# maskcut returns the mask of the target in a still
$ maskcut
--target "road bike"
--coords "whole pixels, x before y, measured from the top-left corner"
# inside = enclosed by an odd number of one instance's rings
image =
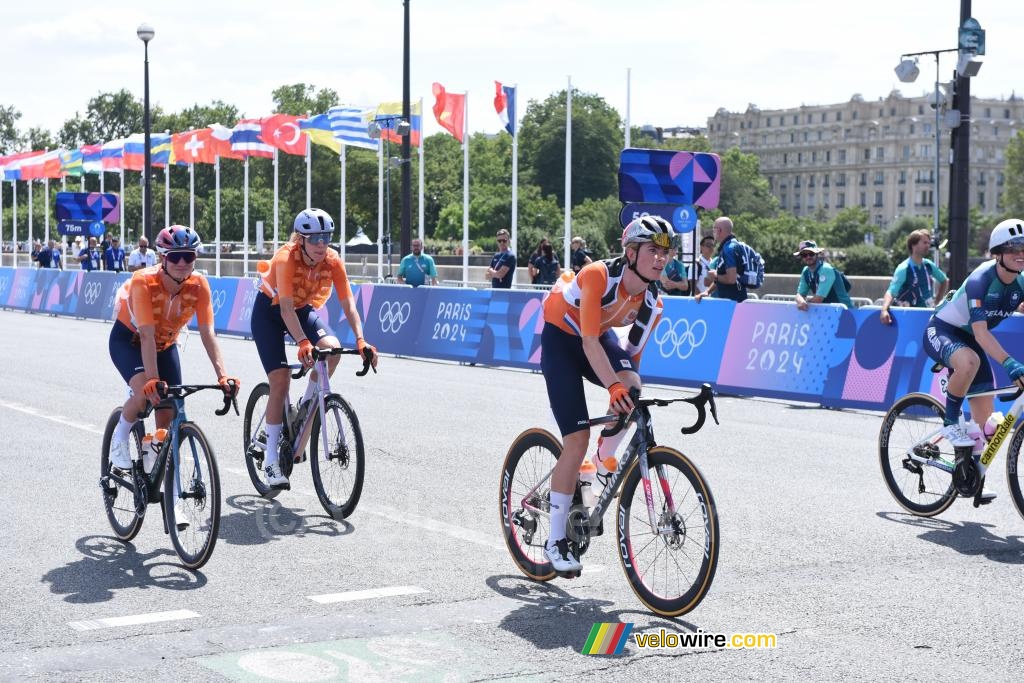
[[[1024,406],[1024,393],[1016,385],[982,392],[968,393],[967,399],[980,396],[998,396],[1001,401],[1014,401],[977,460],[973,455],[971,447],[954,448],[942,435],[945,406],[932,395],[913,392],[898,399],[885,415],[879,434],[879,455],[882,474],[889,491],[900,505],[914,515],[925,517],[935,516],[947,510],[958,497],[972,499],[975,508],[992,501],[982,498],[985,474],[1007,437],[1013,432],[1007,451],[1006,474],[1011,497],[1019,513],[1024,517],[1024,495],[1021,482],[1019,457],[1024,438],[1024,430],[1017,428]]]
[[[148,505],[160,501],[165,533],[169,535],[176,553],[185,567],[196,570],[207,562],[215,546],[219,525],[221,500],[219,474],[213,449],[203,431],[186,417],[184,398],[206,389],[224,390],[220,385],[170,385],[160,382],[157,389],[163,399],[155,408],[148,401],[145,411],[137,416],[129,437],[132,466],[130,472],[111,466],[109,452],[114,431],[121,417],[122,408],[116,408],[108,418],[102,441],[100,486],[107,517],[116,537],[126,542],[134,538],[141,528]],[[147,472],[143,455],[144,421],[154,409],[172,409],[173,417],[165,438],[160,445],[151,469]],[[219,416],[225,415],[232,406],[238,414],[237,401],[233,395],[224,395],[224,406],[214,412]]]
[[[306,461],[306,444],[310,446],[310,460],[313,482],[320,503],[334,519],[344,519],[354,511],[360,497],[364,475],[364,443],[356,413],[342,396],[331,391],[326,360],[329,356],[348,354],[358,355],[360,351],[337,348],[323,350],[313,347],[313,368],[295,364],[287,367],[298,371],[292,374],[292,379],[299,379],[314,368],[318,374],[312,399],[293,408],[288,397],[281,420],[283,427],[279,445],[280,465],[285,476],[290,477],[295,463]],[[258,494],[267,499],[275,498],[283,489],[271,487],[267,482],[263,467],[267,438],[265,427],[267,404],[270,392],[269,384],[265,382],[254,387],[246,406],[243,424],[243,438],[246,463],[250,478]],[[363,354],[363,368],[355,374],[364,377],[371,368],[372,352],[367,349]]]
[[[705,382],[696,396],[674,399],[643,398],[633,389],[634,410],[628,415],[606,415],[589,420],[591,426],[615,424],[601,432],[604,437],[612,436],[632,421],[637,427],[616,472],[612,473],[591,511],[584,506],[578,481],[567,521],[567,540],[574,555],[579,558],[587,551],[593,537],[603,535],[603,517],[614,497],[619,496],[615,522],[619,561],[635,595],[652,611],[662,616],[677,616],[693,610],[707,594],[716,571],[720,541],[717,511],[709,486],[695,464],[678,450],[656,444],[649,407],[684,402],[696,407],[696,422],[680,431],[687,436],[702,429],[708,409],[717,425],[718,419],[712,387]],[[559,440],[546,430],[535,428],[518,435],[504,459],[499,494],[500,517],[506,544],[516,566],[530,578],[545,582],[558,575],[572,579],[580,573],[557,573],[546,558],[543,550],[550,531],[550,478],[562,448]]]

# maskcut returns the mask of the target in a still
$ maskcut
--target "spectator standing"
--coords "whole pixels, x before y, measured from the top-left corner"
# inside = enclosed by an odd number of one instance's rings
[[[663,290],[666,294],[674,296],[684,296],[688,294],[689,290],[689,284],[686,265],[678,259],[678,239],[673,239],[673,247],[669,253],[669,259],[663,269],[661,274],[660,283]]]
[[[63,265],[61,257],[61,251],[54,240],[50,239],[46,247],[40,250],[37,257],[40,268],[55,268],[63,271]]]
[[[131,253],[128,259],[128,271],[134,271],[155,265],[156,261],[155,252],[149,248],[149,243],[147,238],[143,236],[138,240],[138,248]]]
[[[531,280],[531,284],[540,284],[539,279],[540,270],[535,263],[538,258],[542,256],[544,245],[550,244],[547,237],[542,237],[535,250],[530,256],[528,263],[528,273]]]
[[[586,248],[586,241],[581,237],[577,236],[572,239],[571,244],[570,266],[575,274],[578,274],[581,269],[586,265],[592,262],[592,258]]]
[[[708,273],[712,270],[711,261],[714,257],[715,240],[711,235],[706,235],[701,238],[700,245],[700,252],[697,262],[697,271],[695,279],[697,291],[702,291],[711,283],[708,280]]]
[[[911,233],[907,239],[908,258],[897,266],[883,300],[880,318],[884,324],[891,324],[892,320],[889,310],[892,304],[919,308],[933,308],[936,301],[942,298],[949,285],[947,276],[934,262],[924,257],[931,245],[931,235],[927,230],[921,229]]]
[[[33,242],[31,252],[30,254],[31,258],[31,262],[35,263],[40,267],[45,267],[39,260],[39,256],[43,248],[40,241],[38,239]]]
[[[727,217],[722,216],[714,221],[713,228],[713,235],[719,246],[715,261],[715,266],[709,269],[707,276],[709,282],[707,290],[699,294],[694,298],[698,301],[707,296],[729,299],[738,302],[746,301],[747,295],[746,289],[739,280],[738,268],[743,256],[743,250],[733,231],[733,222]]]
[[[804,264],[796,295],[796,303],[799,310],[807,311],[810,303],[838,303],[852,309],[852,304],[843,279],[831,264],[827,263],[822,256],[822,251],[813,240],[803,240],[794,256],[800,258]]]
[[[435,285],[437,281],[437,272],[435,262],[430,255],[422,253],[423,245],[419,238],[411,240],[412,253],[407,255],[402,258],[397,274],[398,282],[416,287],[424,285]]]
[[[78,255],[78,259],[81,264],[82,271],[97,271],[102,269],[102,253],[98,245],[95,237],[89,237],[88,243],[87,247],[79,251]]]
[[[491,280],[492,288],[510,289],[514,280],[516,264],[516,257],[509,248],[510,235],[509,231],[503,228],[497,232],[496,236],[499,250],[493,257],[490,266],[487,271],[487,275]]]
[[[546,285],[553,285],[558,279],[562,271],[561,265],[553,251],[553,247],[545,237],[538,247],[540,254],[532,257],[530,263],[530,271],[533,284]]]
[[[103,251],[104,269],[108,271],[121,272],[125,270],[125,254],[124,250],[120,245],[120,241],[118,237],[113,237],[108,247]]]

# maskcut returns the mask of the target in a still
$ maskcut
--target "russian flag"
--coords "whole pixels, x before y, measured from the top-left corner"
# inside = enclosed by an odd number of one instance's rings
[[[121,139],[103,143],[101,150],[101,163],[103,171],[116,171],[123,168],[123,162],[125,139]]]
[[[127,170],[142,171],[144,164],[144,155],[145,147],[143,134],[133,134],[124,141],[122,160],[123,168]]]
[[[516,87],[503,86],[501,82],[495,81],[495,93],[494,103],[495,109],[501,122],[504,127],[511,135],[515,136],[516,118]]]
[[[231,132],[230,142],[232,151],[248,156],[274,158],[274,147],[263,140],[262,135],[262,125],[260,119],[243,119],[238,122]]]

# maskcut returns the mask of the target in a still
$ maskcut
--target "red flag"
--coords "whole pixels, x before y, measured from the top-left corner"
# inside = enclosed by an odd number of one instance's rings
[[[207,128],[173,134],[172,141],[173,159],[175,163],[183,164],[202,163],[213,164],[215,154],[211,142],[212,130]]]
[[[306,135],[300,130],[297,122],[300,117],[284,114],[278,114],[262,119],[262,137],[264,141],[289,154],[305,156],[307,145]]]
[[[459,142],[463,142],[464,126],[465,95],[448,94],[442,85],[435,82],[433,86],[433,93],[436,99],[433,110],[438,123],[452,134]]]

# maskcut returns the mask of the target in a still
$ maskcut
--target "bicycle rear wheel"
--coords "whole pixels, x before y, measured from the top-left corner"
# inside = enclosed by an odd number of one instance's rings
[[[164,489],[164,513],[172,543],[184,566],[190,569],[197,569],[207,562],[215,546],[219,529],[221,496],[218,470],[213,450],[202,431],[194,423],[186,422],[179,428],[179,444],[177,466],[180,470],[180,476],[176,476],[173,454],[169,457],[165,468]],[[180,492],[176,489],[180,482]]]
[[[101,451],[101,488],[104,506],[108,520],[115,535],[120,541],[129,541],[137,535],[142,526],[143,518],[136,515],[135,495],[133,491],[108,478],[110,467],[109,451],[114,431],[120,419],[122,408],[116,408],[109,417],[103,435]],[[136,421],[129,436],[129,445],[134,454],[141,460],[144,426]],[[132,480],[132,472],[122,474],[123,479]]]
[[[263,468],[266,443],[266,410],[270,392],[269,385],[265,382],[254,386],[246,405],[243,422],[243,439],[246,467],[251,481],[258,494],[265,499],[274,499],[282,490],[271,488],[267,482]],[[285,476],[290,476],[292,465],[290,458],[283,458],[280,463]],[[287,430],[282,429],[281,442],[286,440]],[[285,416],[281,416],[284,425]]]
[[[332,517],[339,520],[348,517],[354,510],[360,498],[364,477],[365,459],[363,439],[356,414],[346,401],[339,395],[331,394],[324,399],[325,418],[318,413],[314,418],[309,448],[311,469],[314,486],[322,506]],[[322,437],[321,428],[326,434],[328,452],[321,455]]]
[[[932,396],[921,393],[912,393],[898,399],[884,416],[879,435],[879,462],[885,483],[899,505],[914,515],[928,517],[936,515],[948,509],[956,498],[951,473],[916,460],[911,455],[928,460],[943,461],[952,467],[955,460],[954,448],[939,434],[943,426],[944,406]]]
[[[543,429],[530,429],[519,435],[510,447],[503,464],[499,494],[499,510],[503,534],[510,554],[518,569],[533,580],[550,581],[557,574],[544,554],[545,543],[550,534],[550,516],[536,512],[550,513],[550,474],[561,453],[561,444],[553,435]]]
[[[634,592],[647,607],[659,615],[673,617],[689,612],[701,602],[709,590],[716,572],[720,541],[717,512],[711,491],[696,465],[676,449],[660,446],[649,450],[647,456],[658,533],[652,532],[638,457],[626,473],[619,501],[616,527],[620,562]]]

